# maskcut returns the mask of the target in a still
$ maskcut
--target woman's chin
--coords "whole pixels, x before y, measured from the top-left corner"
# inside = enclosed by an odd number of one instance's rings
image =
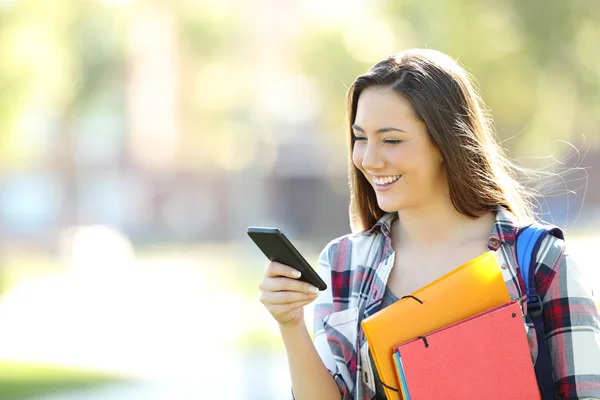
[[[387,213],[392,212],[396,212],[402,209],[403,208],[401,203],[396,202],[392,203],[390,202],[378,202],[378,205],[380,209]]]

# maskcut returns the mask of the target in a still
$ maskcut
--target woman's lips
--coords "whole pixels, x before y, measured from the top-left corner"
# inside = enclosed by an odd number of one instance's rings
[[[392,182],[391,183],[381,184],[376,183],[374,179],[373,181],[373,185],[374,187],[377,191],[385,191],[389,189],[394,185],[400,180],[402,176],[400,174],[400,177]]]

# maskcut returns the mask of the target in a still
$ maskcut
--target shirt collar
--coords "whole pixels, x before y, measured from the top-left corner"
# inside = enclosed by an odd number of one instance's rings
[[[514,244],[519,227],[518,221],[515,215],[505,207],[497,206],[494,210],[496,216],[495,221],[490,234],[490,238],[488,243],[488,247],[493,250],[497,250],[500,246],[500,242],[510,245]],[[391,225],[398,216],[397,212],[391,212],[383,215],[367,233],[374,233],[379,231],[388,237],[390,236]]]
[[[378,231],[382,232],[385,236],[390,237],[391,225],[394,220],[398,218],[398,212],[387,212],[373,225],[374,226],[365,232],[370,233],[375,233]]]
[[[515,242],[517,233],[519,229],[519,224],[516,216],[509,210],[502,206],[497,206],[494,212],[496,213],[496,217],[490,236],[489,246],[495,250],[499,247],[499,243],[493,246],[493,242],[502,242],[511,245]]]

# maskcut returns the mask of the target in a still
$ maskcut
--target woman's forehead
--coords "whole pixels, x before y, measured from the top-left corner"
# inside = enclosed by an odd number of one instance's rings
[[[357,105],[357,109],[354,123],[360,126],[364,129],[378,129],[382,126],[392,126],[400,124],[413,124],[421,122],[417,117],[414,109],[409,101],[405,97],[391,89],[386,87],[369,87],[362,91],[358,99]]]

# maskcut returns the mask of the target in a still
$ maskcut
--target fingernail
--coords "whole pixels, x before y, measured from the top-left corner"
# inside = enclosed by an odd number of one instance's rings
[[[318,288],[314,286],[310,285],[308,288],[309,291],[316,294],[318,293]]]
[[[301,272],[297,270],[293,270],[291,274],[294,278],[299,278],[301,276]]]

